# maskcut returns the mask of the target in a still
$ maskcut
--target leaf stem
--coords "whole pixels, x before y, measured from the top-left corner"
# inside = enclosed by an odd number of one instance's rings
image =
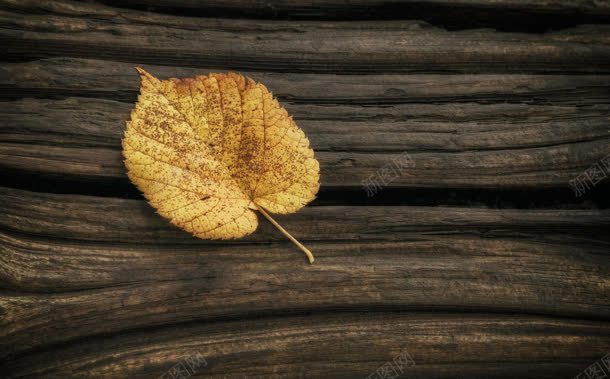
[[[262,206],[256,204],[259,211],[278,229],[289,239],[306,254],[310,264],[314,263],[314,257],[310,250],[308,249],[292,236],[266,212]]]

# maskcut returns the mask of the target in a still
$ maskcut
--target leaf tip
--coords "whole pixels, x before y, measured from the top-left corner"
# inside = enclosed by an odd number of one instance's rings
[[[145,79],[151,82],[156,82],[154,81],[158,80],[149,73],[142,68],[137,66],[136,65],[135,69],[138,73],[139,74],[142,81],[144,82]]]

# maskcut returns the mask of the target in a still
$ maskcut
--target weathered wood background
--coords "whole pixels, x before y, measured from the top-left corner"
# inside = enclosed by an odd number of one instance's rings
[[[187,356],[204,356],[208,365],[196,368],[194,375],[204,377],[384,377],[377,369],[406,351],[416,363],[399,371],[400,377],[504,377],[567,378],[577,376],[610,352],[610,216],[607,179],[577,198],[567,183],[610,153],[610,1],[529,0],[307,1],[141,0],[89,2],[1,0],[0,4],[0,50],[0,377],[160,377]],[[182,77],[214,71],[239,70],[268,85],[309,136],[322,167],[322,188],[318,199],[301,213],[277,218],[317,255],[313,266],[267,222],[246,239],[224,243],[196,240],[158,217],[125,177],[120,150],[120,136],[139,87],[135,64],[160,77]],[[360,183],[406,151],[414,164],[371,199]]]

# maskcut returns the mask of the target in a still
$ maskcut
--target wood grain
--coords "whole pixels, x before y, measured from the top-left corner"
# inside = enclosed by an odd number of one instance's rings
[[[269,225],[264,222],[253,236],[233,243],[218,243],[192,238],[155,215],[144,201],[83,196],[42,194],[3,188],[2,247],[0,281],[7,292],[0,296],[4,315],[1,351],[13,355],[33,348],[88,336],[180,322],[246,317],[258,314],[290,314],[300,310],[369,309],[403,311],[414,310],[510,312],[606,319],[610,314],[605,295],[610,287],[607,253],[610,242],[603,232],[610,224],[610,211],[558,210],[540,211],[438,208],[422,207],[311,207],[297,215],[278,218],[316,253],[317,264],[305,267],[296,250]],[[63,315],[47,319],[46,314]],[[344,220],[338,228],[336,220]]]
[[[113,337],[101,336],[95,339],[75,341],[68,345],[61,345],[51,350],[13,359],[5,369],[15,377],[57,377],[61,376],[112,377],[159,377],[187,356],[201,354],[209,364],[196,370],[196,377],[267,377],[271,378],[326,377],[348,378],[366,377],[406,351],[413,359],[415,366],[404,367],[403,376],[427,379],[431,373],[438,378],[470,377],[479,378],[493,377],[510,378],[533,375],[544,378],[572,377],[606,354],[610,332],[608,325],[593,322],[523,316],[432,314],[427,313],[367,314],[345,312],[331,315],[324,314],[299,317],[220,322],[212,324],[196,323],[138,331]]]
[[[413,166],[389,183],[395,187],[432,187],[440,185],[459,187],[568,186],[568,181],[605,156],[608,151],[608,106],[605,102],[609,91],[610,76],[484,75],[455,75],[448,81],[446,75],[376,75],[365,81],[355,75],[252,73],[255,78],[264,82],[280,97],[310,138],[321,162],[324,187],[355,187],[406,152],[412,156]],[[5,64],[0,69],[2,86],[23,89],[22,95],[41,93],[48,97],[68,97],[64,99],[22,99],[0,103],[0,111],[5,121],[0,127],[0,166],[14,172],[59,175],[77,180],[125,180],[122,158],[117,148],[139,85],[130,64],[117,62],[110,64],[94,60],[52,59],[21,64]],[[201,72],[196,68],[146,67],[161,77],[194,75]],[[15,91],[5,92],[15,97]]]
[[[451,73],[538,72],[550,73],[561,71],[585,73],[610,72],[610,25],[583,25],[570,29],[541,34],[501,33],[486,29],[451,32],[416,21],[361,22],[285,21],[190,18],[116,8],[101,5],[57,0],[45,3],[33,1],[3,0],[0,22],[6,26],[0,30],[0,40],[7,50],[7,57],[42,58],[59,56],[110,59],[121,61],[202,67],[222,67],[226,69],[307,72],[337,72],[341,73],[364,72],[434,72]],[[25,12],[27,17],[18,17]]]
[[[254,73],[253,77],[266,83],[280,97],[310,138],[321,162],[324,187],[360,186],[362,181],[374,175],[404,152],[411,154],[414,164],[389,184],[395,187],[432,187],[440,185],[459,187],[568,186],[568,181],[607,155],[609,144],[607,95],[609,91],[610,76],[498,75],[456,75],[447,80],[447,75],[373,75],[365,81],[358,75]],[[77,180],[125,180],[122,158],[117,148],[139,85],[131,66],[127,63],[72,59],[52,59],[22,64],[6,64],[1,67],[1,86],[22,89],[21,94],[36,93],[65,99],[21,99],[0,103],[0,111],[5,121],[0,127],[0,166],[14,172],[59,175]],[[184,77],[202,73],[197,68],[146,67],[161,77],[177,76]],[[5,93],[15,97],[15,91]]]
[[[287,108],[310,138],[321,166],[324,187],[359,187],[364,180],[378,174],[382,168],[401,159],[402,153],[408,153],[412,161],[389,184],[395,187],[432,187],[436,186],[467,187],[558,186],[567,188],[569,181],[609,153],[608,105],[556,105],[494,104],[490,105],[452,103],[439,105],[395,104],[383,107],[346,105],[329,106],[323,105],[286,104]],[[0,128],[0,168],[35,175],[41,173],[88,181],[126,180],[119,146],[125,123],[129,116],[131,105],[116,101],[72,97],[64,100],[44,100],[26,99],[0,103],[0,112],[4,120]]]
[[[307,1],[211,0],[0,1],[0,118],[0,377],[160,377],[187,356],[199,354],[208,361],[193,377],[230,378],[366,378],[405,351],[415,360],[399,377],[430,378],[574,377],[610,352],[610,213],[607,202],[573,197],[567,182],[610,153],[610,3],[602,1],[529,0]],[[140,85],[133,66],[142,66],[160,78],[187,77],[214,71],[238,70],[268,85],[311,140],[322,166],[322,193],[333,194],[294,215],[278,216],[278,221],[317,254],[313,266],[264,219],[254,234],[240,241],[198,241],[157,216],[125,178],[119,142]],[[413,162],[373,199],[366,200],[362,182],[407,152]],[[599,199],[607,188],[607,179],[596,188]]]
[[[505,13],[509,10],[518,10],[526,12],[553,13],[569,12],[573,14],[577,12],[598,15],[610,15],[610,5],[602,1],[570,0],[530,0],[526,1],[512,0],[407,0],[400,1],[386,0],[310,0],[306,1],[294,0],[280,0],[272,3],[262,0],[215,0],[202,2],[198,0],[125,0],[121,2],[112,2],[115,6],[126,5],[139,5],[153,8],[158,7],[184,8],[189,10],[222,11],[236,11],[244,13],[266,14],[270,16],[276,16],[281,15],[295,17],[329,17],[344,16],[367,12],[379,17],[377,10],[387,8],[394,11],[401,6],[413,4],[419,7],[434,6],[443,6],[461,9],[472,7],[491,10],[500,13]],[[399,14],[393,16],[395,17],[408,15]]]
[[[480,235],[499,236],[507,229],[523,235],[538,235],[540,239],[545,239],[545,231],[553,231],[552,236],[569,231],[576,236],[587,236],[595,240],[605,241],[607,236],[599,232],[610,223],[610,212],[604,209],[547,209],[525,210],[442,207],[364,207],[325,206],[306,208],[294,215],[277,215],[278,219],[285,223],[287,228],[298,231],[298,237],[304,240],[394,240],[402,234],[419,233],[434,233],[444,230],[447,235],[461,230]],[[0,226],[22,233],[81,240],[129,242],[135,239],[159,243],[179,244],[196,241],[205,245],[206,241],[193,238],[154,214],[154,210],[144,200],[137,200],[75,195],[63,195],[32,192],[0,187],[0,193],[6,201],[0,205],[4,217],[0,221]],[[271,227],[237,241],[255,241],[286,240]],[[445,230],[442,225],[451,225]],[[336,219],[345,221],[337,224]]]
[[[491,74],[459,74],[453,75],[431,74],[372,74],[368,75],[288,73],[261,71],[244,71],[243,74],[263,83],[280,99],[289,103],[327,105],[362,105],[421,104],[462,103],[493,104],[498,103],[520,103],[534,105],[583,105],[606,104],[610,90],[610,75],[581,75]],[[12,98],[28,96],[53,98],[78,97],[90,97],[123,101],[134,103],[139,89],[139,76],[135,74],[134,63],[74,58],[50,58],[18,63],[0,63],[0,95]],[[142,65],[146,70],[163,79],[174,77],[182,78],[205,74],[218,69],[174,66]]]

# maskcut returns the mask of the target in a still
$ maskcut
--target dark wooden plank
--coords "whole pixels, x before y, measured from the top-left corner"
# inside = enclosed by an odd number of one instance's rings
[[[424,301],[431,291],[438,291],[434,298],[445,299],[438,304],[464,304],[474,300],[496,307],[516,306],[514,296],[500,296],[494,292],[503,286],[529,288],[529,293],[550,291],[543,301],[539,296],[521,304],[524,311],[549,312],[564,312],[593,310],[601,317],[607,306],[595,288],[607,269],[606,245],[599,242],[586,245],[574,237],[561,239],[557,234],[549,235],[546,241],[532,239],[515,232],[491,239],[471,231],[444,232],[440,230],[397,235],[393,241],[348,240],[344,241],[311,241],[322,263],[314,270],[305,271],[290,246],[270,238],[263,244],[247,241],[200,245],[194,240],[189,244],[136,244],[124,242],[107,243],[52,239],[5,232],[1,233],[2,249],[0,279],[3,288],[21,292],[55,293],[163,281],[187,281],[197,277],[212,279],[216,272],[231,272],[235,282],[246,281],[250,272],[259,272],[274,278],[276,284],[260,282],[264,286],[269,285],[271,292],[289,290],[318,292],[319,296],[336,298],[337,294],[322,295],[324,281],[341,271],[356,271],[348,275],[364,285],[376,275],[379,288],[396,284],[413,287],[401,289],[405,293],[396,298],[407,303],[411,301]],[[553,267],[563,267],[562,275],[550,279],[558,282],[556,288],[571,287],[574,296],[582,298],[581,307],[570,303],[553,304],[550,286],[535,287],[537,276],[548,276]],[[468,299],[453,298],[453,291],[446,292],[446,286],[453,286],[454,291],[468,290],[476,294]],[[405,280],[395,284],[392,274],[385,277],[379,273],[391,269]],[[443,275],[433,279],[427,276],[433,270],[443,270]],[[494,271],[504,273],[502,280],[489,274]],[[205,283],[214,289],[219,283]],[[380,270],[376,273],[369,270],[373,266]],[[520,291],[519,297],[526,297],[525,291]],[[440,283],[436,290],[433,283]],[[358,264],[346,264],[352,260]]]
[[[559,13],[583,13],[591,15],[610,15],[610,5],[603,1],[571,0],[425,0],[309,0],[277,0],[271,3],[263,0],[131,0],[109,1],[117,5],[136,5],[149,7],[153,9],[170,7],[172,9],[207,10],[261,14],[271,16],[321,17],[346,16],[368,12],[378,17],[379,11],[400,9],[400,6],[413,5],[422,8],[428,6],[441,6],[455,8],[473,8],[488,9],[500,13],[505,13],[510,10],[517,11],[526,11],[550,14]],[[393,17],[409,17],[409,14],[400,14]]]
[[[0,302],[4,304],[1,343],[3,355],[20,353],[24,350],[99,334],[122,333],[127,330],[158,326],[175,322],[283,315],[301,312],[352,310],[361,311],[387,311],[416,310],[539,314],[567,317],[582,317],[608,320],[610,312],[604,288],[608,287],[607,247],[580,247],[576,244],[541,243],[505,238],[490,240],[465,236],[453,237],[422,237],[417,241],[372,243],[360,242],[331,244],[319,242],[307,243],[317,256],[316,264],[309,267],[289,244],[263,246],[255,245],[187,247],[173,246],[111,245],[88,243],[14,241],[2,248],[2,285],[18,289],[1,295]],[[4,234],[2,241],[13,239]]]
[[[296,16],[321,16],[341,12],[346,13],[346,9],[354,13],[368,11],[375,14],[375,8],[392,7],[401,4],[413,4],[421,7],[426,5],[485,8],[500,13],[508,10],[537,11],[546,13],[577,12],[599,15],[610,15],[610,6],[607,2],[601,1],[573,0],[539,0],[526,2],[518,0],[405,0],[401,1],[391,0],[278,0],[271,1],[263,0],[128,0],[114,3],[118,4],[147,6],[152,8],[161,7],[183,8],[197,10],[214,9],[220,11],[240,10],[244,12],[248,10],[264,11],[270,14],[278,14]]]
[[[136,11],[88,3],[61,1],[42,3],[31,1],[4,1],[4,10],[0,15],[0,39],[5,47],[8,59],[40,58],[61,56],[108,59],[133,62],[246,70],[332,72],[344,73],[357,72],[510,72],[610,72],[610,25],[587,25],[543,34],[503,33],[487,29],[450,32],[416,21],[360,22],[300,21],[280,21],[190,18]]]
[[[607,102],[608,76],[465,75],[448,77],[439,75],[378,75],[363,83],[359,75],[254,74],[281,97],[289,101],[286,105],[309,136],[322,161],[324,187],[355,186],[397,157],[378,153],[412,153],[415,165],[408,172],[393,182],[393,186],[481,186],[496,187],[522,185],[566,186],[569,180],[603,157],[608,151]],[[64,175],[77,179],[124,178],[124,172],[119,151],[110,149],[119,146],[124,122],[128,117],[130,105],[105,100],[70,98],[62,101],[44,100],[22,100],[0,104],[4,119],[1,132],[2,165],[6,170]],[[68,93],[89,96],[115,97],[123,95],[128,102],[134,99],[138,85],[130,64],[114,62],[108,65],[100,61],[60,59],[22,65],[8,64],[2,69],[2,83],[6,88],[14,86],[29,91],[47,90],[48,96],[64,96]],[[150,70],[159,70],[160,77],[193,75],[198,70],[191,68],[178,69],[156,66]],[[378,104],[361,108],[361,103]],[[420,100],[439,104],[419,104]]]
[[[452,30],[487,27],[497,30],[539,33],[583,24],[610,23],[610,5],[602,1],[536,0],[532,1],[506,0],[371,0],[331,0],[297,1],[283,0],[270,2],[259,0],[214,0],[210,1],[190,0],[101,0],[105,3],[116,6],[184,16],[246,18],[328,20],[395,20],[399,19],[420,20]]]
[[[401,159],[401,153],[409,153],[412,161],[390,185],[397,187],[432,187],[439,186],[504,188],[514,186],[552,186],[567,187],[570,180],[608,154],[609,142],[607,116],[609,105],[577,105],[477,104],[465,103],[429,105],[400,104],[364,108],[354,105],[287,104],[288,109],[309,137],[321,163],[323,187],[359,187],[363,181],[379,172],[382,167]],[[126,180],[120,148],[120,139],[132,105],[127,103],[86,98],[69,98],[64,100],[45,100],[27,99],[0,103],[0,112],[4,121],[0,127],[0,168],[14,172],[37,174],[43,173],[79,180],[97,181]]]
[[[395,103],[435,104],[442,103],[523,103],[533,105],[581,105],[607,104],[610,91],[610,75],[542,75],[520,74],[479,74],[475,75],[395,74],[347,75],[264,72],[248,71],[243,74],[263,83],[281,100],[292,103],[336,105],[389,105]],[[139,78],[134,69],[134,63],[72,58],[51,58],[28,62],[10,63],[0,63],[0,96],[15,98],[21,96],[50,97],[54,98],[74,96],[102,98],[135,103],[139,86]],[[214,70],[203,68],[169,66],[143,65],[145,69],[161,79],[202,75]],[[366,108],[352,114],[356,118]],[[298,115],[311,118],[313,114]]]
[[[606,210],[498,210],[467,208],[413,207],[310,207],[294,215],[278,217],[279,221],[316,253],[316,264],[307,266],[297,250],[271,226],[263,221],[255,235],[241,240],[220,242],[197,240],[158,217],[145,201],[34,193],[10,189],[1,189],[0,280],[2,312],[0,351],[10,356],[42,346],[100,334],[120,333],[128,330],[161,326],[169,323],[336,310],[352,310],[510,312],[607,319],[610,315],[606,292],[610,270],[607,259],[610,213]]]
[[[604,356],[610,347],[610,329],[608,325],[593,322],[523,316],[432,314],[342,314],[316,314],[305,317],[275,318],[206,324],[200,323],[150,329],[113,337],[102,336],[91,340],[80,340],[45,351],[21,356],[5,364],[5,370],[13,377],[159,377],[186,357],[199,355],[206,359],[206,365],[197,368],[195,376],[226,378],[261,377],[270,378],[319,377],[345,378],[366,377],[406,352],[416,364],[403,367],[402,376],[417,378],[490,378],[536,377],[541,378],[573,377]]]
[[[427,207],[323,206],[319,207],[306,207],[294,215],[276,215],[289,230],[293,230],[298,238],[306,240],[344,241],[348,240],[389,241],[395,240],[400,236],[425,233],[438,234],[471,233],[483,236],[521,235],[541,239],[586,237],[589,242],[607,240],[608,236],[602,233],[610,223],[610,211],[603,209],[551,209],[541,210],[444,207]],[[39,193],[0,187],[0,195],[4,201],[0,205],[0,211],[4,216],[0,221],[0,226],[16,232],[77,240],[122,242],[143,241],[153,244],[200,243],[205,245],[207,241],[199,240],[176,228],[155,214],[153,209],[144,200],[137,200],[88,196]],[[272,240],[286,241],[272,226],[261,222],[259,231],[239,241],[261,242]]]

